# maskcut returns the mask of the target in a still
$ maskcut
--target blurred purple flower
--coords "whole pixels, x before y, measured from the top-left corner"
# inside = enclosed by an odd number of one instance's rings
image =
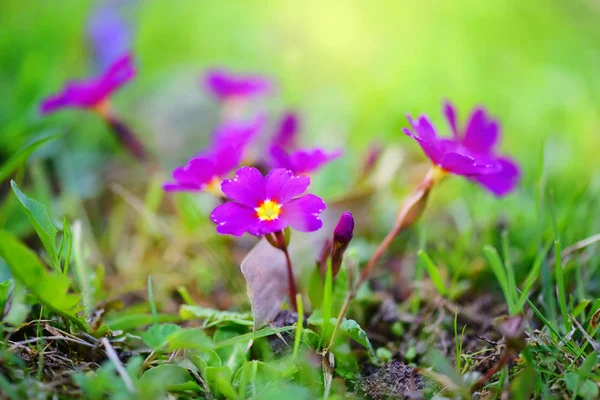
[[[107,67],[122,55],[131,50],[131,35],[129,26],[119,12],[118,8],[114,2],[109,2],[96,8],[92,14],[89,21],[87,32],[94,54],[96,60],[102,69]]]
[[[221,186],[222,181],[229,173],[240,165],[242,154],[242,147],[235,145],[229,145],[210,153],[206,153],[204,156],[192,158],[185,166],[179,167],[174,170],[172,176],[174,181],[165,183],[163,186],[164,190],[169,192],[176,191],[205,191],[220,196],[222,195]]]
[[[292,112],[287,112],[280,121],[271,143],[272,147],[278,147],[289,151],[297,147],[297,139],[300,126],[300,121],[298,115]]]
[[[105,113],[106,101],[113,93],[126,83],[135,77],[135,68],[131,54],[126,54],[114,62],[103,74],[98,77],[84,80],[68,82],[62,91],[48,97],[41,103],[40,110],[41,114],[46,114],[51,113],[63,108],[80,108],[95,109],[103,114]]]
[[[454,107],[448,102],[444,106],[444,113],[451,127],[453,134],[453,138],[439,138],[435,129],[427,117],[423,115],[416,120],[408,117],[412,130],[405,128],[404,133],[416,140],[427,156],[441,171],[464,176],[478,183],[497,196],[503,196],[514,190],[520,178],[520,169],[514,161],[505,156],[498,156],[495,149],[500,137],[499,132],[500,128],[498,122],[487,115],[486,111],[482,108],[476,108],[472,113],[464,133],[459,130],[457,122],[457,117]]]
[[[226,147],[232,143],[240,147],[244,148],[254,140],[264,127],[266,123],[266,116],[263,114],[258,114],[252,119],[245,121],[234,120],[223,122],[215,131],[213,135],[213,148],[216,149]]]
[[[223,69],[214,69],[206,71],[204,75],[202,83],[204,88],[210,93],[218,99],[222,101],[234,98],[251,98],[266,94],[272,91],[272,85],[270,81],[262,77],[254,75],[243,76],[234,74]]]
[[[322,222],[319,218],[319,214],[327,207],[324,201],[313,194],[302,195],[310,185],[310,178],[306,176],[294,176],[292,172],[281,168],[273,169],[264,177],[256,168],[244,167],[237,171],[235,179],[224,181],[221,186],[223,193],[233,200],[215,208],[211,215],[211,220],[217,225],[217,233],[240,236],[245,232],[258,236],[280,231],[289,226],[299,231],[306,232],[316,231],[322,227]]]
[[[297,175],[306,175],[317,171],[326,164],[342,155],[342,151],[338,150],[331,152],[327,152],[321,148],[317,148],[308,150],[300,150],[289,153],[279,147],[271,147],[271,154],[275,167],[288,169],[292,171]]]

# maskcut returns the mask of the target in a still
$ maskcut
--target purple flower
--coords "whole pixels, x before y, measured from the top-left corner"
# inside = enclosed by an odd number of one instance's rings
[[[444,108],[444,113],[454,134],[452,138],[440,138],[428,118],[423,115],[414,121],[409,115],[408,119],[412,129],[403,129],[404,133],[416,140],[430,160],[439,168],[439,172],[462,175],[478,183],[497,196],[503,196],[515,189],[520,177],[520,171],[518,165],[508,157],[497,155],[495,148],[500,138],[500,130],[499,123],[490,117],[483,108],[476,108],[470,118],[464,133],[460,131],[457,121],[457,115],[454,108],[450,103],[445,103]]]
[[[288,154],[286,151],[279,147],[271,147],[271,154],[275,167],[288,169],[292,171],[297,175],[306,175],[315,172],[326,164],[342,155],[342,151],[338,150],[331,152],[327,152],[323,149],[317,148],[309,150],[299,150]]]
[[[205,191],[214,194],[218,196],[222,196],[221,187],[222,180],[233,170],[238,167],[241,161],[242,149],[238,146],[234,145],[230,145],[213,152],[206,153],[204,156],[192,158],[185,166],[179,167],[174,170],[172,176],[174,181],[165,183],[163,186],[164,190],[169,192],[176,191]]]
[[[254,75],[243,76],[237,75],[223,69],[213,69],[206,72],[203,78],[203,87],[218,99],[222,101],[234,98],[252,98],[269,93],[272,89],[272,85],[270,81],[262,77]]]
[[[219,149],[219,148],[226,147],[232,143],[240,147],[245,147],[254,140],[263,128],[266,122],[266,115],[260,114],[247,121],[227,121],[221,124],[214,132],[213,137],[214,148]]]
[[[103,4],[95,9],[89,21],[87,32],[93,49],[95,58],[101,67],[105,68],[115,61],[118,57],[129,51],[131,47],[131,34],[129,26],[121,14],[116,4],[110,3]]]
[[[101,76],[84,80],[68,82],[65,88],[60,92],[45,99],[40,106],[40,110],[42,114],[46,114],[51,113],[63,108],[80,108],[95,109],[104,114],[108,97],[135,76],[135,68],[133,62],[132,56],[128,53],[115,61]]]
[[[322,222],[319,218],[319,214],[327,207],[324,201],[313,194],[302,195],[310,185],[310,178],[306,176],[294,176],[291,171],[281,168],[273,169],[264,177],[256,168],[244,167],[237,171],[235,179],[224,181],[221,186],[223,193],[233,200],[215,208],[211,215],[211,220],[217,225],[217,233],[240,236],[245,232],[258,236],[280,231],[290,226],[299,231],[306,232],[316,231],[322,227]]]
[[[289,112],[284,115],[279,124],[271,143],[272,147],[278,147],[287,150],[293,149],[297,147],[297,140],[300,124],[298,116],[295,113]]]

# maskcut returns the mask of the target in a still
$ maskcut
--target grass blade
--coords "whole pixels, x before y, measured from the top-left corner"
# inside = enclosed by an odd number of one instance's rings
[[[509,281],[507,275],[506,270],[500,258],[496,249],[493,246],[487,245],[483,248],[484,253],[488,260],[494,274],[499,283],[504,295],[506,301],[508,306],[509,312],[512,315],[515,309],[512,294],[513,291],[509,288]]]
[[[447,289],[442,277],[437,267],[430,258],[423,250],[419,250],[418,257],[420,262],[427,271],[431,279],[434,286],[439,293],[443,296],[447,296]]]

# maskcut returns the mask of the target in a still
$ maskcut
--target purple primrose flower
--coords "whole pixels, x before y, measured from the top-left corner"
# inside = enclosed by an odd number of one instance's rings
[[[308,150],[298,150],[291,153],[288,153],[280,147],[271,147],[271,154],[275,167],[288,169],[292,171],[297,175],[306,175],[317,171],[326,164],[342,155],[342,151],[338,150],[331,152],[327,152],[321,148],[317,148]]]
[[[222,180],[233,170],[238,167],[241,161],[242,153],[243,149],[239,146],[233,144],[211,152],[206,153],[202,156],[193,158],[184,166],[174,169],[172,176],[174,181],[163,184],[163,189],[168,192],[177,191],[205,191],[214,194],[218,196],[222,196],[221,187]]]
[[[271,143],[271,147],[278,147],[287,150],[295,149],[297,146],[297,139],[300,126],[300,120],[296,113],[287,112],[280,121]]]
[[[132,56],[128,53],[116,60],[103,74],[98,77],[77,81],[70,81],[61,92],[47,97],[42,103],[39,111],[43,114],[51,113],[63,108],[81,108],[94,109],[104,114],[108,97],[135,76],[135,69]]]
[[[252,119],[245,121],[233,120],[224,122],[214,131],[213,138],[214,148],[218,149],[233,144],[244,148],[256,138],[266,124],[266,116],[263,114],[258,114]]]
[[[223,69],[213,69],[207,71],[204,76],[202,84],[206,90],[218,99],[222,101],[234,98],[251,98],[266,94],[272,91],[272,85],[270,81],[265,78],[255,75],[250,75],[246,76],[236,75]]]
[[[258,236],[280,231],[289,226],[299,231],[306,232],[316,231],[322,227],[322,222],[318,215],[327,207],[322,199],[312,194],[303,195],[310,184],[310,178],[306,176],[294,176],[291,171],[281,168],[273,169],[264,177],[256,168],[244,167],[237,171],[235,179],[224,181],[221,186],[222,192],[232,200],[215,208],[211,215],[211,219],[217,226],[217,233],[240,236],[245,232]]]
[[[453,138],[439,138],[435,129],[427,117],[423,115],[414,121],[409,115],[408,119],[412,129],[403,129],[404,133],[417,141],[428,158],[439,168],[439,172],[462,175],[478,183],[497,196],[503,196],[515,189],[520,177],[520,170],[517,164],[509,157],[497,155],[495,148],[500,138],[500,130],[499,123],[490,117],[483,108],[476,108],[472,113],[464,133],[458,127],[455,109],[450,103],[445,103],[444,108],[444,113],[451,127],[453,134]]]

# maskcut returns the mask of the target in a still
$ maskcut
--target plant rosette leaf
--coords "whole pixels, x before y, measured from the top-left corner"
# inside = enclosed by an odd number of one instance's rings
[[[180,326],[173,324],[158,324],[150,326],[145,332],[140,335],[144,343],[154,350],[159,350],[168,343],[168,338],[173,334],[181,330]]]
[[[41,304],[58,313],[68,318],[86,332],[88,328],[85,321],[76,314],[81,310],[82,295],[71,293],[72,282],[68,277],[56,271],[48,272],[35,253],[24,245],[10,233],[0,230],[0,255],[6,262],[15,278],[33,294]]]
[[[11,185],[13,190],[24,209],[28,217],[43,245],[51,261],[52,266],[55,270],[60,271],[60,262],[58,253],[56,247],[56,238],[58,231],[54,225],[44,205],[28,197],[22,192],[14,181],[11,181]]]

